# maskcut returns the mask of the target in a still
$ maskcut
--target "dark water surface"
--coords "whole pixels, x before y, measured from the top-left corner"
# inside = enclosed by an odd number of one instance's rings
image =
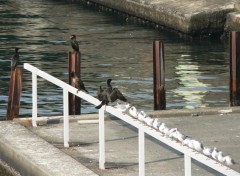
[[[119,87],[132,104],[136,105],[138,109],[149,110],[153,109],[152,47],[152,39],[159,39],[163,40],[165,45],[167,104],[167,109],[224,106],[228,106],[228,57],[227,46],[224,41],[214,40],[197,40],[181,39],[175,34],[167,31],[132,23],[123,18],[111,13],[102,12],[92,7],[88,7],[78,3],[72,3],[65,1],[9,0],[1,0],[0,5],[0,118],[5,118],[7,106],[10,68],[10,59],[14,52],[13,47],[20,47],[21,62],[29,63],[51,74],[64,81],[67,81],[67,53],[71,48],[69,44],[69,35],[76,34],[80,42],[80,46],[82,54],[82,65],[81,63],[82,78],[86,87],[92,95],[96,96],[97,88],[100,84],[104,84],[107,78],[113,78],[113,86]],[[62,90],[50,83],[39,78],[38,81],[38,105],[39,115],[51,115],[62,114]],[[24,71],[24,78],[20,114],[22,116],[31,116],[31,75],[28,71]],[[93,106],[83,101],[82,113],[92,113],[97,112]]]

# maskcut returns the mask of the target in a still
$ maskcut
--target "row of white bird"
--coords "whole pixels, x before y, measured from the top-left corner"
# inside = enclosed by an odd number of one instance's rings
[[[198,152],[202,152],[205,155],[212,158],[217,161],[223,164],[230,165],[235,164],[234,160],[228,155],[224,155],[222,151],[218,151],[216,147],[212,148],[204,147],[202,143],[185,135],[182,133],[176,128],[168,128],[165,123],[160,122],[157,118],[153,118],[149,116],[143,111],[138,112],[135,106],[131,106],[130,104],[118,104],[115,106],[119,111],[124,112],[128,112],[133,118],[137,119],[141,122],[142,122],[158,131],[163,135],[176,141],[181,143],[183,146],[187,146],[192,149]]]

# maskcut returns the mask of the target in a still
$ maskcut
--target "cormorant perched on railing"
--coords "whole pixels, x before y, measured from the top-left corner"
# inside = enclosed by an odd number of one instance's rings
[[[79,52],[79,45],[77,39],[76,41],[76,36],[75,35],[71,35],[70,40],[71,38],[71,45],[72,47],[75,52]]]
[[[99,109],[104,105],[108,105],[109,102],[114,102],[118,99],[123,101],[126,102],[127,100],[120,91],[116,88],[112,88],[111,84],[110,83],[112,79],[108,79],[107,82],[107,86],[109,86],[105,89],[101,89],[103,88],[100,86],[98,92],[98,99],[102,102],[97,106],[94,108]]]
[[[107,88],[109,92],[113,92],[111,91],[113,90],[111,84],[112,79],[107,79]]]
[[[12,58],[11,63],[11,69],[13,72],[16,68],[19,62],[19,53],[18,52],[19,48],[15,48],[15,52]]]
[[[99,86],[99,87],[98,91],[97,96],[100,101],[102,101],[105,95],[110,95],[112,92],[112,88],[111,83],[112,79],[107,79],[107,88],[103,89],[102,86]]]
[[[89,93],[86,89],[83,82],[77,75],[75,72],[71,72],[71,76],[73,79],[73,83],[76,85],[74,86],[78,89],[77,93],[79,90],[82,90],[88,93]]]

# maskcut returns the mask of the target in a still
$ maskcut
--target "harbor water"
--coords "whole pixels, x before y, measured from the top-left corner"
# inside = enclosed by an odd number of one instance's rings
[[[71,49],[69,41],[70,34],[75,34],[80,43],[81,59],[81,76],[86,88],[92,96],[96,96],[99,85],[106,85],[107,78],[113,78],[112,85],[120,89],[127,98],[130,103],[135,105],[138,109],[147,110],[153,110],[153,96],[152,41],[158,39],[164,42],[167,109],[190,109],[202,107],[228,106],[229,82],[229,62],[228,45],[225,40],[215,39],[196,39],[182,38],[177,34],[157,26],[149,26],[145,23],[137,23],[125,16],[120,16],[116,13],[103,11],[94,6],[75,2],[47,0],[24,0],[20,1],[14,0],[0,1],[0,108],[0,119],[4,119],[6,115],[10,74],[10,68],[11,58],[14,53],[14,48],[19,46],[21,63],[29,63],[66,82],[68,78],[68,65],[67,54]],[[63,109],[62,89],[38,77],[38,116],[55,115],[62,114]],[[24,71],[20,113],[21,117],[31,116],[32,101],[31,96],[31,73]],[[82,113],[96,113],[94,106],[82,101]]]

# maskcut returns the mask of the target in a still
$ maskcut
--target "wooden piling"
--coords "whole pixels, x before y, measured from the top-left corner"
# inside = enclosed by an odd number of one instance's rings
[[[81,53],[79,52],[73,52],[69,51],[68,56],[69,75],[69,84],[73,86],[74,87],[76,87],[71,76],[71,73],[74,72],[80,77],[80,72],[81,74],[80,67],[81,61],[80,63]],[[81,113],[81,99],[78,97],[70,93],[69,94],[69,115],[80,115]]]
[[[164,52],[164,46],[162,42],[155,40],[153,42],[153,69],[154,87],[154,110],[165,110],[166,108],[166,101],[165,84],[165,73]]]
[[[8,100],[7,115],[6,120],[13,120],[13,118],[18,118],[19,116],[20,100],[22,88],[22,82],[23,72],[23,68],[17,67],[16,69],[11,71],[10,85],[9,88],[9,96]]]
[[[230,32],[229,38],[230,50],[230,89],[230,106],[239,106],[240,104],[240,32],[237,32],[233,31],[234,32]]]

